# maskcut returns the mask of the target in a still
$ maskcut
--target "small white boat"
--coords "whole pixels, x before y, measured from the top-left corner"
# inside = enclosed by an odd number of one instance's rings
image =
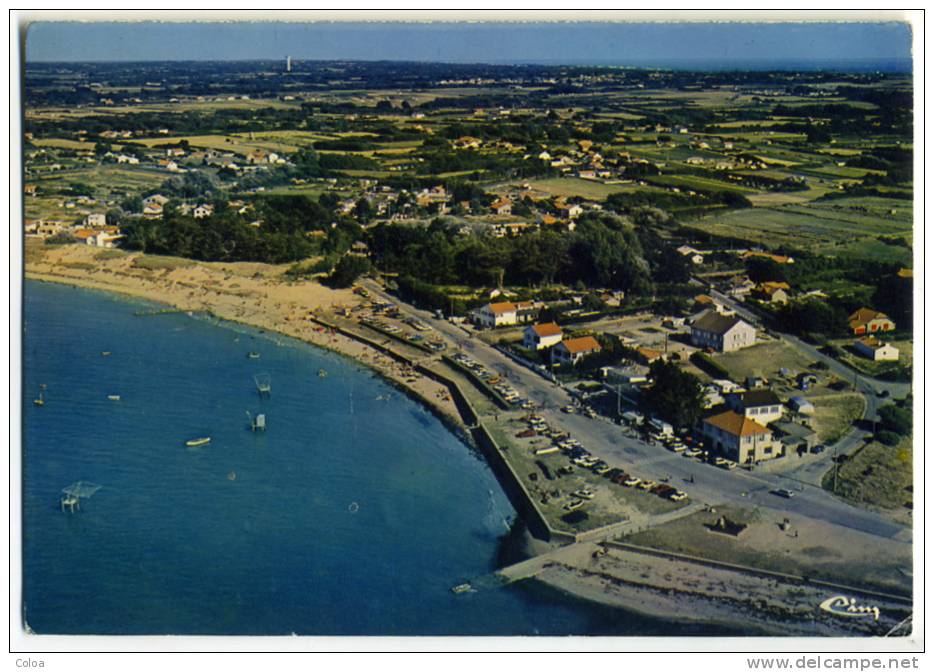
[[[105,357],[111,355],[111,351],[102,351],[101,354],[101,355]]]
[[[452,587],[451,591],[455,594],[461,594],[472,591],[472,587],[470,583],[465,583]]]
[[[253,359],[259,359],[260,357],[260,353],[255,351],[250,351],[252,352],[248,353],[248,358]]]
[[[318,374],[318,376],[323,378],[328,376],[328,372],[324,369],[319,369]]]
[[[186,446],[191,447],[195,447],[205,445],[211,442],[211,437],[200,437],[202,438],[193,439],[186,441]]]
[[[108,400],[115,401],[120,401],[122,396],[114,394],[108,395]]]

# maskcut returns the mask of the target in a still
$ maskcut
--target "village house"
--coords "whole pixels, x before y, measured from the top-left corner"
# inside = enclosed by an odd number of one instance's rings
[[[766,389],[755,389],[744,392],[731,393],[727,395],[726,400],[728,407],[732,410],[765,425],[780,419],[783,415],[784,407],[777,395],[773,391]]]
[[[277,163],[279,161],[279,157],[276,153],[265,150],[261,148],[256,148],[248,153],[246,156],[246,162],[251,165]]]
[[[473,312],[474,321],[480,326],[486,328],[491,328],[530,322],[537,318],[538,310],[533,302],[529,301],[507,302],[489,303]]]
[[[455,149],[478,149],[482,146],[482,141],[481,139],[469,136],[463,136],[456,139],[452,144]]]
[[[513,237],[538,228],[536,225],[525,222],[511,222],[509,223],[497,223],[492,225],[491,229],[494,236],[498,238],[508,237]]]
[[[583,208],[577,204],[571,204],[559,207],[558,211],[560,216],[565,219],[574,219],[580,216],[583,212]]]
[[[525,329],[523,337],[523,344],[526,349],[533,350],[541,350],[556,345],[562,341],[563,333],[558,325],[552,322],[532,325]]]
[[[512,215],[512,203],[509,199],[503,198],[499,198],[491,204],[490,208],[494,214],[501,215]]]
[[[861,355],[873,361],[898,361],[900,353],[898,349],[889,343],[884,342],[879,340],[873,336],[869,336],[854,341],[854,349]]]
[[[193,209],[193,214],[194,218],[199,219],[208,217],[212,215],[214,211],[213,205],[207,204],[201,204]]]
[[[185,155],[185,150],[179,147],[177,148],[166,148],[166,156],[171,157],[179,157]]]
[[[25,184],[24,187],[24,194],[28,196],[37,196],[37,184]]]
[[[706,309],[713,309],[720,313],[723,306],[712,297],[706,294],[699,294],[694,297],[694,305],[699,308]]]
[[[120,233],[117,227],[110,226],[100,230],[80,229],[76,230],[74,234],[75,238],[86,243],[87,245],[105,248],[113,248],[117,240],[123,237]]]
[[[647,364],[651,364],[656,361],[661,360],[667,360],[667,356],[663,351],[643,346],[638,346],[636,351],[640,357],[644,359]]]
[[[153,218],[162,216],[164,206],[169,200],[168,198],[160,194],[156,194],[142,199],[143,213],[144,217]]]
[[[720,352],[730,352],[753,345],[756,341],[756,328],[734,315],[724,315],[712,310],[707,312],[691,325],[691,340],[693,345],[703,348],[708,347]]]
[[[554,347],[551,351],[551,364],[565,365],[570,364],[575,365],[581,361],[586,356],[600,352],[602,348],[596,339],[591,335],[582,337],[564,340]]]
[[[726,283],[725,290],[728,295],[735,297],[742,297],[748,295],[755,287],[755,283],[751,281],[748,277],[742,276],[735,276]]]
[[[765,301],[778,304],[785,304],[789,301],[788,293],[791,287],[785,282],[768,281],[770,282],[764,282],[757,286],[756,291],[756,295]]]
[[[136,165],[140,163],[139,159],[134,156],[123,154],[119,154],[115,156],[115,161],[119,164],[123,164]]]
[[[704,259],[702,252],[688,245],[682,245],[675,250],[683,256],[687,257],[693,264],[698,265],[703,263]]]
[[[848,319],[850,328],[855,336],[869,333],[890,331],[895,329],[895,323],[885,314],[879,311],[864,307],[859,309],[850,315]]]
[[[83,226],[87,228],[98,228],[106,226],[106,215],[102,213],[93,213],[86,216],[83,221]]]
[[[710,448],[721,453],[726,457],[741,464],[747,464],[779,457],[784,454],[784,446],[774,443],[772,432],[766,427],[734,411],[727,411],[702,420],[702,432]]]
[[[173,172],[181,172],[181,171],[178,165],[175,161],[162,159],[157,162],[157,166],[158,165],[168,171]]]

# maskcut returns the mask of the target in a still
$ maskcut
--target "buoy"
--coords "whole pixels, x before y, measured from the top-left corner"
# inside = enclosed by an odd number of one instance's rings
[[[227,477],[229,479],[228,480],[232,481],[236,480],[237,477],[235,471],[230,471]]]

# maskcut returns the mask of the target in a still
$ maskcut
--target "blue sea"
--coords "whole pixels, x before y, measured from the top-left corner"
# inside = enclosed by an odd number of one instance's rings
[[[133,313],[154,306],[105,293],[26,281],[24,304],[24,556],[24,619],[33,632],[53,634],[404,635],[583,635],[718,634],[723,630],[680,626],[578,601],[530,582],[455,596],[450,587],[493,572],[500,543],[517,516],[485,462],[418,403],[351,361],[282,336],[184,313],[141,317]],[[102,486],[76,513],[63,513],[59,506],[62,488],[80,480]],[[253,375],[269,373],[273,391],[268,399],[258,397]],[[267,414],[267,432],[251,432],[247,412]],[[185,440],[212,436],[208,446],[187,449]],[[31,403],[45,384],[43,407]]]

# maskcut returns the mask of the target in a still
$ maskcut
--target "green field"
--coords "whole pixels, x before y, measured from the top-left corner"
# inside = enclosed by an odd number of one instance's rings
[[[743,382],[747,376],[762,376],[769,378],[776,376],[781,368],[787,368],[792,371],[802,372],[813,362],[802,354],[795,348],[781,341],[760,342],[753,346],[729,353],[721,353],[713,355],[714,361],[730,372],[732,381]]]
[[[533,180],[528,182],[533,189],[549,193],[554,196],[563,197],[579,196],[583,198],[594,200],[605,200],[610,194],[625,191],[627,185],[615,184],[606,185],[599,182],[575,178],[552,178],[540,180]]]
[[[869,206],[841,200],[815,203],[795,204],[738,210],[698,220],[694,225],[713,234],[740,238],[772,247],[782,245],[835,255],[847,254],[868,258],[910,264],[913,255],[910,248],[881,241],[880,236],[910,241],[913,226],[910,202],[892,200],[890,208],[886,209],[879,198]],[[889,214],[894,208],[896,215]]]
[[[692,175],[662,175],[647,177],[645,180],[658,185],[676,187],[684,189],[694,189],[710,191],[729,191],[744,194],[751,194],[756,193],[755,189],[713,179],[705,178]]]

